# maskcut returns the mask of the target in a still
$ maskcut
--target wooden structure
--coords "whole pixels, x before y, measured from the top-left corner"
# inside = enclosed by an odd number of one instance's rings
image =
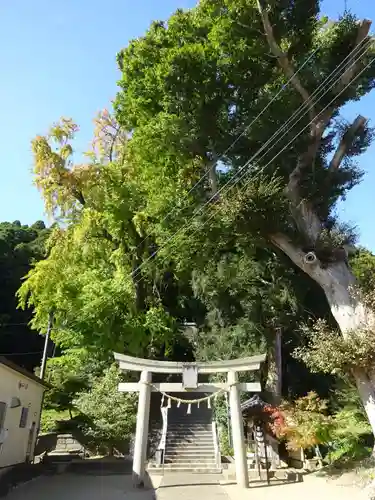
[[[268,472],[269,468],[275,469],[280,467],[281,462],[279,454],[279,445],[278,441],[269,430],[270,414],[267,410],[272,407],[256,394],[242,404],[241,409],[244,415],[245,431],[244,431],[246,439],[248,451],[248,458],[250,462],[250,468],[254,467],[258,469],[260,476],[260,469],[265,468]]]

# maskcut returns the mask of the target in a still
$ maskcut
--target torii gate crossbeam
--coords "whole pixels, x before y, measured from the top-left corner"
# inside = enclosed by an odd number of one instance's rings
[[[120,369],[124,371],[136,371],[141,372],[140,383],[119,383],[119,392],[139,392],[137,419],[133,463],[133,479],[136,486],[140,487],[144,486],[147,448],[151,391],[156,390],[163,392],[184,392],[187,387],[186,383],[166,383],[152,385],[152,373],[182,374],[184,382],[187,371],[194,367],[196,374],[227,373],[227,384],[200,384],[197,379],[193,387],[187,386],[197,392],[217,392],[221,390],[227,390],[229,394],[232,433],[237,483],[245,488],[249,487],[247,462],[242,421],[242,415],[240,399],[240,391],[253,392],[260,392],[260,383],[238,383],[238,372],[258,370],[265,359],[265,354],[235,360],[221,361],[188,363],[167,361],[149,360],[132,357],[114,352],[115,359],[119,364]]]

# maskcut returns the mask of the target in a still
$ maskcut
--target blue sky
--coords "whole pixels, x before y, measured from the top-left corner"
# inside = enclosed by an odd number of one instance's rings
[[[115,58],[117,53],[130,39],[142,35],[152,20],[166,18],[178,7],[187,8],[195,5],[195,0],[111,0],[105,2],[97,0],[66,0],[62,2],[20,0],[0,3],[0,32],[3,40],[0,46],[0,64],[2,76],[0,80],[0,144],[2,153],[0,195],[0,221],[17,219],[24,223],[32,223],[39,219],[45,219],[43,205],[39,194],[32,184],[30,141],[37,134],[45,133],[49,125],[61,116],[71,116],[80,126],[78,150],[84,151],[91,140],[92,120],[97,111],[108,106],[116,93],[116,82],[119,77]],[[361,167],[368,172],[363,183],[352,191],[344,204],[340,204],[340,215],[344,219],[358,225],[361,236],[360,242],[375,251],[375,232],[372,225],[372,211],[375,207],[374,199],[375,173],[371,160],[375,152],[375,144],[361,159]],[[361,101],[350,106],[347,111],[348,119],[361,113],[375,121],[375,92]],[[347,0],[348,6],[359,16],[375,19],[375,3],[368,0]],[[325,0],[323,10],[329,15],[335,17],[344,9],[345,0]]]

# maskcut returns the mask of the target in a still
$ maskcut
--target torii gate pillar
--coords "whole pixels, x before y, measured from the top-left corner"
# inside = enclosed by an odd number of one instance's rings
[[[225,361],[197,362],[188,364],[180,362],[149,360],[132,357],[117,353],[113,354],[121,370],[141,372],[140,383],[119,383],[119,392],[139,392],[138,409],[133,462],[133,475],[134,485],[138,487],[144,487],[146,475],[145,469],[147,450],[151,392],[155,390],[163,393],[178,392],[184,392],[193,386],[195,391],[205,393],[210,392],[214,393],[220,390],[229,390],[230,408],[231,413],[233,444],[235,458],[236,476],[237,483],[244,488],[249,488],[247,463],[240,400],[240,392],[261,392],[260,382],[244,383],[238,383],[238,372],[258,370],[265,358],[264,354],[245,358]],[[183,383],[156,383],[152,386],[152,373],[178,374],[183,375]],[[228,383],[214,383],[206,384],[198,382],[197,376],[199,374],[226,373],[228,377]]]
[[[233,445],[236,474],[236,480],[238,485],[244,488],[249,488],[249,480],[247,462],[247,458],[245,446],[244,432],[240,396],[240,391],[238,385],[238,378],[237,373],[233,371],[228,371],[229,399]]]
[[[133,484],[137,487],[144,487],[145,467],[147,455],[148,434],[150,407],[151,389],[152,389],[150,384],[152,379],[151,373],[147,371],[141,371],[140,384],[138,403],[138,407],[135,438],[133,468]]]

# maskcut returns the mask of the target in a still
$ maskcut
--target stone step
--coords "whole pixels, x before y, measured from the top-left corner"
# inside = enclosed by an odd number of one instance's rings
[[[198,459],[199,459],[200,456],[204,457],[209,456],[215,456],[215,450],[195,450],[173,449],[167,449],[166,452],[166,456],[173,457],[183,456],[190,457],[194,457]]]
[[[174,422],[168,421],[168,429],[171,428],[201,428],[205,430],[212,430],[212,423],[210,422]]]
[[[194,418],[187,418],[189,417],[183,418],[174,418],[169,415],[168,418],[168,422],[171,423],[184,423],[182,424],[188,423],[207,424],[211,424],[212,422],[212,418],[210,417],[200,419]]]
[[[189,464],[184,465],[182,464],[176,465],[172,464],[164,465],[164,469],[169,471],[184,472],[214,474],[218,473],[219,475],[222,471],[220,467],[219,469],[215,463],[210,466],[207,464],[197,464],[193,465]]]
[[[209,442],[200,442],[192,443],[181,441],[167,441],[166,444],[166,448],[170,450],[173,449],[189,449],[193,450],[196,449],[200,449],[211,450],[215,448],[213,443],[212,440]]]
[[[178,432],[190,432],[188,431],[195,432],[201,432],[210,433],[212,434],[212,426],[206,427],[191,425],[183,425],[179,426],[169,425],[166,432],[170,432],[172,430]]]
[[[198,446],[200,445],[194,446],[172,446],[170,445],[166,447],[167,452],[169,453],[175,453],[179,452],[184,453],[213,453],[216,451],[215,450],[214,446]]]
[[[211,430],[212,432],[212,426],[211,422],[202,423],[190,422],[168,422],[168,429],[171,428],[185,429],[188,428],[200,428],[204,430]]]
[[[164,464],[168,464],[183,465],[190,464],[190,466],[196,466],[194,465],[198,463],[201,464],[206,464],[207,466],[211,466],[212,464],[216,465],[215,457],[211,456],[211,457],[204,458],[200,456],[198,461],[198,457],[188,458],[175,458],[171,459],[167,457],[165,457]]]
[[[181,473],[210,474],[221,474],[223,469],[216,467],[209,469],[204,467],[202,468],[197,468],[173,466],[169,465],[167,466],[160,466],[148,467],[148,470],[151,470],[154,475],[169,473],[171,474],[176,473]]]
[[[191,430],[190,432],[188,431],[169,431],[167,432],[167,436],[188,437],[193,437],[196,439],[207,437],[211,437],[212,439],[212,432],[208,431],[196,431]]]
[[[183,449],[169,450],[167,448],[166,455],[172,457],[177,456],[183,456],[190,457],[192,456],[197,457],[197,456],[201,457],[205,457],[209,456],[211,457],[215,454],[214,450],[205,450],[207,449],[200,450],[199,448],[193,449],[187,449],[181,448]]]
[[[177,413],[171,412],[169,409],[168,415],[168,419],[171,420],[188,420],[205,421],[212,420],[212,413],[206,412],[202,412],[198,414],[187,414],[186,412],[182,413]]]
[[[202,436],[198,438],[197,436],[180,436],[174,435],[176,436],[167,436],[166,441],[168,442],[185,443],[189,444],[190,443],[197,443],[198,441],[201,443],[210,444],[208,443],[213,443],[213,436]]]
[[[169,434],[188,435],[186,436],[193,435],[202,435],[200,436],[211,435],[212,437],[213,433],[212,430],[206,430],[202,429],[190,428],[184,427],[186,428],[176,429],[170,429],[170,427],[167,431],[167,435]]]
[[[197,438],[194,436],[167,436],[166,441],[170,443],[192,444],[197,444],[202,443],[206,445],[210,444],[214,444],[213,436]]]
[[[178,449],[170,449],[166,448],[165,455],[171,457],[178,457],[182,456],[199,458],[200,457],[215,456],[215,450],[213,449],[206,450],[194,449],[186,449],[182,448]]]
[[[206,426],[193,424],[177,424],[179,425],[173,424],[169,424],[167,430],[173,429],[175,430],[182,431],[189,430],[189,429],[207,432],[211,432],[212,434],[212,428],[211,424]]]

